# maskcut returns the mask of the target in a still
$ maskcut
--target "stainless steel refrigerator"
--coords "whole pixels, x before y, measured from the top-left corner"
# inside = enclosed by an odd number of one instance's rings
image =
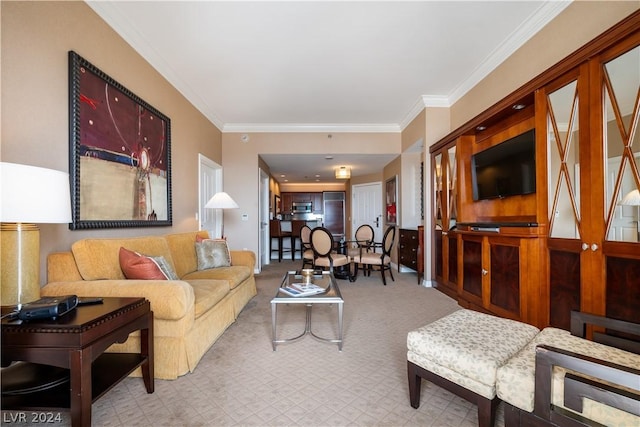
[[[345,192],[323,192],[323,221],[324,227],[330,231],[336,241],[338,241],[345,237]]]

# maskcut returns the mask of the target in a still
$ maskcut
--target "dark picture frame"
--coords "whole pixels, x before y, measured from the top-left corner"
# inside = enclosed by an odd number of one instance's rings
[[[92,229],[161,226],[172,226],[171,169],[171,132],[170,119],[75,52],[69,50],[69,166],[72,204],[72,222],[69,229]]]
[[[387,225],[397,225],[398,209],[397,177],[397,175],[386,181],[385,190],[385,213],[386,221],[385,221]]]
[[[281,214],[281,207],[282,209],[281,202],[281,197],[278,195],[274,195],[274,201],[275,213],[276,217]]]

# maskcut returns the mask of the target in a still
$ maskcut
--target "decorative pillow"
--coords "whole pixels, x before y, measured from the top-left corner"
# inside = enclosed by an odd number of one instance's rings
[[[204,239],[195,243],[198,265],[198,270],[202,270],[220,267],[227,267],[231,265],[231,257],[226,240],[222,239]]]
[[[177,280],[179,279],[169,263],[162,256],[154,257],[142,255],[136,252],[121,247],[119,251],[119,258],[120,266],[124,274],[127,279],[160,280]]]

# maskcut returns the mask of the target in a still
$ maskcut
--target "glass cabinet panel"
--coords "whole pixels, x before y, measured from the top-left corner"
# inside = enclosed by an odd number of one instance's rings
[[[442,177],[443,173],[442,166],[442,154],[438,153],[435,157],[434,170],[434,193],[435,221],[436,229],[442,230],[443,218],[442,189]]]
[[[605,210],[608,241],[639,242],[638,225],[640,210],[640,195],[637,191],[640,187],[639,169],[640,159],[640,143],[638,134],[640,83],[640,46],[606,63],[603,70],[604,116],[604,150],[606,162],[605,167]]]
[[[448,210],[447,214],[448,218],[448,229],[452,229],[456,225],[457,215],[457,171],[456,146],[454,145],[447,150],[448,157],[447,162],[447,173],[448,195]]]
[[[573,239],[580,239],[580,226],[579,201],[580,179],[578,102],[577,83],[575,80],[548,95],[548,134],[547,138],[548,148],[549,198],[548,202],[549,210],[550,237]]]

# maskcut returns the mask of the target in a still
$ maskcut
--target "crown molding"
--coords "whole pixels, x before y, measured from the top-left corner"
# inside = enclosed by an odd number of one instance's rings
[[[487,58],[487,59],[474,70],[467,79],[462,82],[448,97],[452,106],[454,104],[516,51],[567,7],[571,4],[572,0],[560,0],[543,3],[540,7],[523,25],[518,28],[499,45]]]
[[[224,121],[214,113],[207,103],[200,95],[199,91],[195,90],[183,79],[179,75],[175,73],[173,68],[156,47],[145,38],[137,29],[136,25],[130,20],[126,14],[121,13],[117,7],[111,7],[108,2],[84,0],[86,4],[102,19],[121,37],[131,46],[135,45],[145,47],[142,49],[133,49],[142,57],[175,89],[179,92],[199,111],[219,129],[223,129]]]
[[[160,51],[144,38],[129,19],[116,8],[110,7],[99,1],[86,1],[86,4],[111,26],[129,44],[134,41],[145,48],[137,51],[141,56],[161,74],[177,90],[223,133],[232,132],[307,132],[386,133],[400,133],[425,107],[449,107],[461,98],[570,4],[572,0],[557,0],[543,3],[537,11],[522,26],[517,29],[497,48],[488,57],[484,62],[471,73],[469,77],[448,95],[421,95],[400,123],[376,124],[267,124],[226,123],[216,115],[200,95],[199,91],[195,90],[175,73],[169,63],[165,60]]]
[[[240,123],[238,124],[227,124],[220,128],[223,133],[236,133],[240,132],[255,133],[324,133],[328,132],[341,133],[397,133],[401,132],[399,124],[244,124]]]

